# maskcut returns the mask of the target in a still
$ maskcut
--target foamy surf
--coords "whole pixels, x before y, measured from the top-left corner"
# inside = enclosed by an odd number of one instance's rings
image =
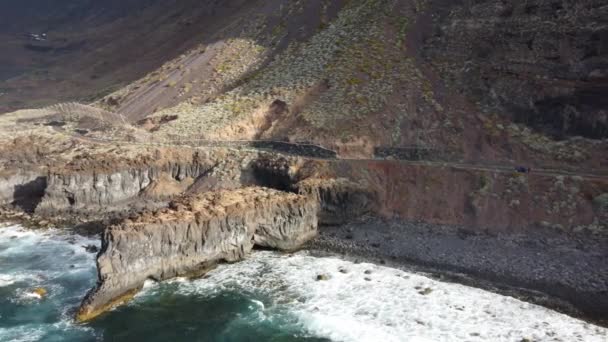
[[[0,341],[69,341],[84,340],[85,336],[95,336],[91,329],[85,327],[73,325],[71,308],[75,307],[80,301],[86,290],[94,281],[95,271],[94,254],[87,253],[83,245],[99,245],[98,239],[79,236],[60,230],[30,230],[17,225],[0,226]]]
[[[8,328],[0,328],[0,340],[4,341],[19,342],[33,342],[40,341],[44,335],[44,327],[20,326],[22,327]]]
[[[267,294],[273,301],[259,308],[268,314],[289,312],[297,317],[299,323],[313,335],[339,341],[510,341],[526,339],[538,341],[546,341],[558,339],[569,341],[608,341],[607,329],[593,325],[536,305],[486,291],[456,284],[439,282],[424,276],[369,264],[357,264],[334,258],[319,258],[311,256],[304,252],[288,257],[269,252],[258,252],[245,261],[234,265],[222,266],[210,273],[208,278],[180,284],[179,291],[188,294],[198,293],[203,294],[220,289],[238,290],[243,289]],[[317,280],[319,275],[325,275],[329,280]]]
[[[336,258],[318,258],[302,252],[289,256],[271,252],[257,252],[243,262],[220,266],[203,279],[192,281],[182,278],[160,283],[146,282],[143,290],[131,303],[109,313],[92,324],[84,326],[72,323],[73,314],[83,296],[95,281],[95,255],[87,252],[83,246],[91,244],[99,245],[98,240],[73,235],[60,230],[46,231],[31,231],[17,226],[0,227],[0,256],[3,264],[0,279],[0,341],[64,341],[129,339],[142,336],[149,341],[173,340],[246,341],[254,337],[260,340],[276,339],[282,341],[382,341],[519,341],[525,339],[537,341],[608,341],[607,329],[590,324],[545,308],[471,287],[437,281],[423,276],[371,264],[356,264]],[[32,289],[43,288],[49,292],[43,297],[34,299]]]
[[[16,283],[22,281],[23,281],[28,278],[27,277],[23,275],[13,274],[0,274],[0,287],[4,287],[15,284]]]

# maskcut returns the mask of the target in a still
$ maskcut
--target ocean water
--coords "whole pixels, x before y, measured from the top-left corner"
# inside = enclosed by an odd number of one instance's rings
[[[220,266],[205,278],[193,281],[178,279],[161,283],[147,283],[144,289],[133,301],[102,316],[91,324],[75,324],[72,318],[84,294],[95,282],[95,255],[86,252],[84,246],[91,244],[99,245],[98,241],[57,230],[34,231],[15,226],[0,226],[0,341],[224,341],[229,342],[256,341],[520,341],[525,338],[535,341],[608,341],[608,330],[516,299],[461,285],[439,282],[423,276],[365,263],[357,264],[334,258],[318,258],[303,252],[292,255],[258,251],[241,263]],[[48,293],[43,298],[33,293],[36,288],[44,288]],[[327,275],[328,280],[316,281],[319,274]]]

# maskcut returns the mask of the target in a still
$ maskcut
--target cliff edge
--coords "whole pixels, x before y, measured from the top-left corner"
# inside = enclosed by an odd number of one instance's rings
[[[123,303],[134,295],[149,278],[158,281],[180,276],[197,277],[218,262],[234,262],[245,258],[255,245],[286,250],[296,249],[316,235],[318,205],[314,198],[258,187],[252,187],[231,191],[210,192],[190,197],[184,197],[173,202],[166,208],[152,213],[146,212],[107,229],[103,236],[102,247],[97,259],[98,273],[98,283],[86,296],[77,315],[78,321],[89,321],[113,306]]]

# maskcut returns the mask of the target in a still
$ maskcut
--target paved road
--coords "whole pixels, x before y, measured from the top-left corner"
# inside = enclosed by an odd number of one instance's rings
[[[278,141],[252,141],[246,140],[224,141],[193,140],[158,142],[147,142],[149,143],[126,141],[110,140],[80,136],[74,136],[75,139],[93,143],[112,144],[124,144],[148,146],[183,147],[198,148],[202,147],[213,148],[241,148],[258,151],[266,151],[307,158],[315,160],[337,160],[367,162],[395,162],[412,165],[428,166],[468,170],[504,173],[516,173],[515,167],[511,165],[473,163],[450,161],[441,161],[421,160],[417,161],[398,159],[373,158],[369,159],[345,158],[338,157],[337,152],[318,145],[303,143],[293,143]],[[576,176],[587,179],[608,180],[608,173],[596,173],[578,172],[566,170],[543,168],[534,168],[531,174],[549,176]]]

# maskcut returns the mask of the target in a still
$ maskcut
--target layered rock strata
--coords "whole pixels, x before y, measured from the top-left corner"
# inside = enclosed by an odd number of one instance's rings
[[[78,321],[87,321],[128,299],[138,291],[148,279],[159,281],[179,276],[199,276],[218,262],[235,262],[244,258],[256,245],[284,250],[296,249],[315,236],[317,232],[318,205],[315,198],[263,188],[254,187],[230,191],[210,192],[182,198],[171,203],[169,207],[152,213],[145,213],[108,228],[103,235],[102,247],[97,260],[99,282],[86,296],[77,315]]]
[[[605,19],[608,15],[608,7],[603,0],[578,1],[574,0],[549,0],[503,1],[498,0],[458,1],[433,0],[428,7],[433,29],[425,29],[427,37],[420,49],[442,78],[452,84],[474,101],[481,105],[481,110],[489,114],[501,113],[513,120],[560,139],[575,136],[604,140],[608,135],[608,122],[605,117],[608,101],[604,95],[608,90],[607,80],[608,76],[608,29]]]
[[[170,164],[163,166],[152,166],[143,168],[118,170],[114,172],[65,172],[49,174],[46,190],[41,202],[36,209],[37,213],[43,214],[60,212],[70,210],[83,210],[87,208],[95,210],[100,207],[106,208],[138,196],[141,192],[156,181],[165,178],[173,179],[177,183],[193,184],[191,180],[196,178],[211,167],[200,164]]]
[[[302,181],[297,184],[297,189],[300,194],[314,198],[320,204],[319,219],[320,223],[328,225],[334,225],[343,224],[363,215],[367,213],[373,212],[376,201],[376,195],[370,190],[360,185],[345,178],[334,178],[328,179],[310,178]]]

